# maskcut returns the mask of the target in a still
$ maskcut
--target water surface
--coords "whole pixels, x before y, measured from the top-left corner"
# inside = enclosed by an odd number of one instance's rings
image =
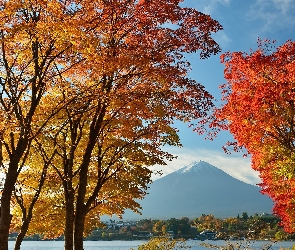
[[[84,241],[84,250],[124,250],[137,249],[139,245],[144,243],[147,241]],[[255,250],[262,249],[266,249],[271,243],[271,250],[278,250],[283,248],[287,248],[292,249],[292,246],[295,245],[295,242],[289,241],[285,241],[273,243],[268,241],[257,241],[253,242],[247,241],[231,241],[230,244],[241,244],[242,247],[240,249],[248,250],[252,249]],[[64,245],[64,241],[24,241],[21,246],[21,250],[63,250]],[[200,245],[200,243],[206,243],[218,246],[224,246],[229,243],[222,240],[218,241],[207,241],[187,240],[187,245],[192,247],[189,249],[196,250],[210,250],[210,249]],[[9,245],[9,250],[13,250],[14,242],[10,240]]]

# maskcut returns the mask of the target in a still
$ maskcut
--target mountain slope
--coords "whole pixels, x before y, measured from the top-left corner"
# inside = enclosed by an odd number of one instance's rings
[[[271,213],[273,204],[270,198],[259,193],[260,188],[240,181],[232,177],[223,171],[201,160],[200,162],[191,164],[183,168],[157,180],[152,184],[149,190],[149,194],[140,203],[143,209],[141,216],[127,211],[123,218],[126,219],[138,219],[142,218],[163,219],[168,219],[173,217],[178,218],[185,216],[194,218],[204,214],[212,214],[217,217],[234,217],[243,212],[248,212],[249,214],[260,213]]]

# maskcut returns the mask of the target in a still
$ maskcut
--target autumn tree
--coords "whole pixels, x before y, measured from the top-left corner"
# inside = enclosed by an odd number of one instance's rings
[[[179,7],[180,0],[152,1],[113,0],[101,1],[76,1],[1,1],[0,18],[2,26],[1,79],[1,115],[2,129],[1,134],[2,164],[6,177],[1,198],[0,250],[7,249],[7,241],[10,222],[9,212],[13,190],[23,213],[34,203],[35,209],[41,209],[48,205],[49,211],[58,211],[55,219],[51,212],[46,215],[60,224],[63,212],[65,220],[66,249],[83,250],[83,234],[95,224],[94,219],[103,214],[122,214],[125,208],[136,210],[140,207],[133,199],[144,197],[146,185],[150,182],[151,171],[147,167],[156,164],[164,165],[172,156],[161,148],[166,144],[180,146],[176,129],[172,126],[175,120],[187,121],[205,117],[212,106],[212,97],[203,86],[188,78],[189,64],[184,57],[185,53],[200,52],[201,59],[220,52],[218,44],[211,38],[211,34],[221,29],[218,22],[192,8]],[[35,167],[40,175],[45,169],[47,178],[37,203],[29,189],[35,190],[39,185],[30,174]],[[41,156],[43,164],[35,164]]]
[[[153,227],[153,232],[157,233],[157,235],[165,234],[166,232],[165,222],[164,220],[160,220],[156,222]],[[165,229],[163,232],[163,227],[165,227]]]
[[[187,246],[185,241],[183,240],[176,240],[172,239],[171,241],[170,237],[165,235],[166,236],[163,236],[152,238],[147,242],[143,244],[138,247],[139,250],[160,250],[179,249],[187,249],[191,247],[189,246]]]
[[[66,35],[65,30],[74,28],[73,22],[69,18],[71,14],[69,9],[61,9],[62,2],[58,1],[49,5],[46,1],[12,1],[0,0],[0,40],[1,44],[0,59],[0,106],[1,126],[0,159],[1,169],[5,176],[1,196],[0,239],[0,249],[8,250],[8,236],[11,218],[10,213],[11,197],[20,172],[25,168],[27,159],[30,154],[31,144],[35,137],[39,134],[46,123],[54,113],[54,108],[59,109],[59,104],[55,103],[54,107],[47,111],[47,117],[43,120],[39,120],[36,114],[41,100],[56,82],[59,72],[58,66],[61,59],[66,60],[66,53],[71,47],[70,39]],[[70,64],[64,64],[63,70],[69,68]],[[59,25],[50,25],[54,23]]]
[[[30,159],[26,159],[26,165],[23,170],[19,172],[18,179],[15,184],[13,195],[12,204],[12,210],[15,213],[19,213],[19,216],[13,215],[11,229],[12,230],[19,232],[16,241],[15,246],[15,250],[19,250],[22,242],[29,228],[30,223],[33,217],[33,212],[35,205],[39,198],[42,192],[43,187],[46,180],[49,165],[51,158],[44,162],[42,157],[36,157],[39,153],[33,149],[31,145],[31,151],[35,157],[33,157],[34,161],[31,164],[35,167],[31,168],[26,168],[30,163]],[[50,194],[46,196],[52,203],[52,198],[50,199]],[[20,228],[15,227],[14,225],[18,225]],[[42,203],[43,207],[46,204]]]
[[[172,157],[161,149],[164,144],[179,145],[179,139],[173,126],[174,120],[190,120],[203,117],[209,109],[211,104],[211,98],[201,85],[187,78],[188,66],[183,53],[201,51],[201,57],[206,57],[219,51],[219,47],[209,35],[221,28],[217,22],[193,9],[181,8],[178,1],[152,2],[144,1],[107,1],[97,3],[87,2],[87,12],[84,17],[94,21],[84,28],[92,30],[91,39],[87,44],[87,50],[81,50],[86,60],[81,71],[92,72],[88,77],[96,84],[98,93],[93,100],[94,108],[91,109],[92,115],[89,130],[89,137],[83,160],[79,167],[79,175],[74,229],[75,249],[83,249],[83,235],[87,213],[98,195],[110,168],[115,167],[118,177],[127,171],[127,165],[139,173],[145,168],[156,163],[162,165]],[[90,160],[97,154],[99,162],[99,171],[108,169],[103,178],[98,178],[89,197],[87,187],[90,168]],[[164,27],[168,24],[172,24],[172,28]],[[148,178],[143,181],[148,182]]]
[[[215,112],[216,118],[211,126],[228,130],[233,134],[236,142],[230,144],[237,150],[244,148],[252,155],[252,168],[260,172],[262,192],[267,194],[275,201],[274,212],[282,217],[282,222],[286,230],[293,233],[295,229],[294,199],[295,195],[294,190],[294,137],[294,120],[295,108],[294,104],[295,64],[295,43],[289,40],[283,45],[274,50],[274,43],[259,41],[259,46],[257,50],[248,54],[240,52],[226,53],[221,56],[222,62],[225,66],[225,72],[226,84],[222,85],[224,105]]]
[[[214,217],[214,215],[210,214],[208,215],[202,214],[200,217],[193,220],[192,223],[199,231],[208,230],[210,230],[219,231],[221,227],[222,229],[222,223],[220,219]]]

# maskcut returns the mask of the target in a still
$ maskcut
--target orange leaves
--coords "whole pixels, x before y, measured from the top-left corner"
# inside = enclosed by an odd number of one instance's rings
[[[283,75],[279,73],[285,71],[287,67],[290,67],[289,63],[281,65],[281,51],[275,52],[271,55],[267,55],[260,49],[248,55],[239,53],[228,54],[225,63],[226,67],[225,72],[225,76],[228,82],[226,86],[223,86],[223,89],[229,89],[229,92],[224,92],[224,99],[227,102],[223,108],[220,118],[224,117],[230,121],[231,128],[237,132],[233,133],[236,134],[240,131],[239,135],[241,138],[246,131],[243,127],[247,126],[259,128],[262,134],[259,136],[263,137],[264,131],[268,127],[267,124],[280,123],[279,119],[274,120],[274,112],[278,115],[285,115],[278,110],[287,110],[288,103],[284,100],[289,100],[293,98],[293,94],[291,90],[291,85],[293,81],[287,78],[294,77],[291,72],[285,72]],[[243,126],[239,126],[239,121],[243,123]],[[240,141],[246,145],[247,141]]]
[[[225,76],[227,83],[222,86],[224,105],[215,112],[217,122],[212,125],[221,127],[229,130],[237,141],[237,144],[247,149],[252,155],[252,167],[260,172],[262,183],[263,192],[271,196],[275,203],[274,211],[282,217],[285,229],[289,231],[294,231],[294,202],[293,187],[295,182],[294,169],[294,149],[295,135],[294,133],[295,123],[294,89],[295,65],[294,57],[295,53],[295,42],[288,41],[283,45],[274,50],[271,43],[267,41],[264,43],[260,41],[259,47],[257,51],[253,51],[249,54],[238,52],[223,54],[221,60],[225,67]]]
[[[3,136],[5,162],[16,162],[13,171],[17,172],[15,183],[23,187],[23,207],[33,210],[33,205],[43,219],[44,226],[40,225],[35,217],[30,230],[50,230],[56,220],[59,228],[52,230],[52,234],[59,234],[63,226],[83,229],[85,222],[89,223],[87,230],[96,224],[97,216],[104,214],[122,214],[125,208],[137,210],[139,205],[133,199],[143,198],[147,186],[151,179],[151,172],[148,167],[155,164],[165,165],[165,161],[172,159],[172,155],[164,151],[162,146],[166,144],[180,146],[177,131],[172,126],[174,120],[188,121],[205,117],[213,106],[212,97],[203,86],[188,78],[190,66],[185,57],[185,53],[201,52],[201,57],[205,58],[220,51],[218,44],[210,36],[222,28],[218,22],[192,8],[183,8],[179,6],[180,0],[150,1],[118,0],[24,1],[15,1],[2,1],[4,6],[0,11],[0,25],[4,27],[1,38],[0,62],[1,116],[1,125],[8,127]],[[47,166],[47,179],[41,186],[38,177]],[[35,203],[33,191],[44,185],[39,195],[39,201]],[[18,144],[22,151],[12,154]],[[16,216],[21,216],[20,211],[15,210]],[[44,205],[48,210],[48,215],[43,209]],[[34,170],[38,170],[38,175],[34,176]],[[62,221],[66,217],[73,221]],[[64,206],[68,209],[65,215]]]

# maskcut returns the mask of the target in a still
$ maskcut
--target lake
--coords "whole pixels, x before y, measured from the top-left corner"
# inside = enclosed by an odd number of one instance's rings
[[[124,250],[137,249],[138,246],[142,244],[147,241],[84,241],[84,250],[96,250],[98,249],[103,250]],[[21,250],[63,250],[64,241],[24,241],[21,246]],[[207,243],[220,246],[225,246],[226,242],[222,240],[218,241],[207,241],[209,240],[203,241],[191,240],[187,241],[187,245],[192,247],[189,249],[198,250],[207,250],[210,249],[199,245],[201,243]],[[244,246],[240,249],[260,249],[267,244],[271,243],[268,241],[256,241],[249,245],[249,242],[235,241],[231,241],[232,244],[240,243]],[[282,248],[287,248],[291,249],[295,242],[289,241],[278,242],[273,244],[271,248],[273,250],[278,250]],[[14,242],[10,240],[9,245],[9,250],[13,250]]]

